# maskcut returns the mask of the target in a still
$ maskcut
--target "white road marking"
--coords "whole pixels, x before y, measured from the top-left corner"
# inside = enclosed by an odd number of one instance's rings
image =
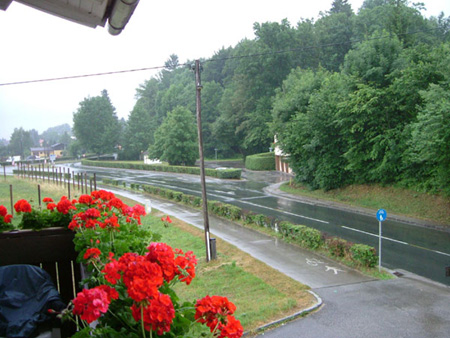
[[[387,237],[382,236],[382,239],[384,239],[398,243],[415,247],[425,250],[429,251],[442,255],[449,256],[450,258],[450,254],[442,252],[435,250],[430,249],[420,246],[412,244],[402,241],[394,239]],[[358,232],[362,233],[375,237],[379,237],[379,235],[377,234],[370,233],[365,231],[353,228],[347,227],[348,226],[343,226],[341,227],[349,230]]]

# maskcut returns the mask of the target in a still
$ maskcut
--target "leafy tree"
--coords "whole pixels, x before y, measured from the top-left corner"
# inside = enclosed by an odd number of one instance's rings
[[[80,143],[87,151],[91,151],[99,155],[114,151],[120,137],[120,131],[118,119],[115,112],[115,109],[110,100],[107,91],[103,90],[100,96],[86,98],[80,102],[79,107],[73,115],[73,128],[75,135]]]
[[[33,147],[38,147],[40,143],[39,142],[40,139],[38,131],[34,129],[32,129],[29,131],[30,135],[30,139],[31,137]]]
[[[219,116],[219,112],[218,107],[223,94],[223,88],[219,83],[213,82],[204,83],[201,95],[202,101],[201,111],[202,121],[202,136],[203,140],[204,152],[205,156],[210,157],[215,154],[215,150],[219,145],[216,139],[213,135],[213,125]]]
[[[223,48],[216,52],[213,57],[208,60],[204,63],[202,75],[202,80],[205,82],[214,82],[218,83],[222,86],[224,86],[227,80],[231,79],[234,73],[233,68],[229,67],[230,63],[227,59],[232,55],[233,49],[230,47],[226,48]],[[228,67],[225,66],[228,64]]]
[[[306,113],[311,97],[320,88],[325,78],[330,74],[322,69],[315,71],[298,68],[291,72],[283,83],[281,87],[276,90],[276,94],[273,101],[272,108],[273,115],[272,132],[274,134],[278,134],[278,139],[282,139],[284,127],[297,113]]]
[[[59,125],[54,127],[51,127],[47,129],[42,133],[41,137],[47,145],[52,145],[58,143],[62,143],[69,144],[65,142],[60,138],[65,138],[63,139],[67,140],[67,136],[63,136],[66,134],[70,136],[72,132],[70,125],[66,123],[66,124]]]
[[[165,62],[165,68],[169,70],[173,70],[177,68],[179,65],[179,60],[177,55],[176,54],[172,54],[168,57],[170,58]]]
[[[422,185],[428,190],[438,191],[442,190],[450,197],[450,95],[448,85],[443,86],[431,84],[428,90],[420,91],[425,103],[420,109],[416,122],[412,125],[411,138],[409,145],[411,150],[409,154],[412,165],[419,168],[420,180]]]
[[[29,148],[33,146],[33,142],[29,131],[25,131],[22,127],[20,128],[15,128],[12,134],[10,139],[9,146],[10,151],[13,156],[19,155],[23,158],[31,153]]]
[[[345,13],[348,15],[352,15],[353,13],[353,11],[350,4],[349,4],[347,0],[334,0],[332,4],[332,6],[329,12],[331,14],[341,13]]]
[[[317,36],[317,41],[320,47],[320,53],[319,58],[321,66],[330,71],[339,71],[340,68],[344,61],[345,56],[352,46],[353,30],[353,22],[354,16],[353,12],[338,12],[330,15],[321,17],[315,24],[315,28]]]
[[[320,49],[316,47],[319,45],[318,39],[318,35],[315,26],[314,21],[310,19],[305,19],[307,20],[302,20],[297,24],[297,28],[294,33],[295,34],[296,44],[298,50],[293,54],[294,66],[300,67],[304,69],[318,69],[320,62]]]
[[[150,113],[147,109],[147,98],[140,98],[137,102],[129,116],[125,129],[124,146],[124,156],[120,158],[138,160],[139,159],[143,151],[147,150],[149,146],[153,141],[153,136],[156,126],[155,121],[151,119]]]
[[[347,99],[351,86],[350,78],[337,73],[325,77],[319,89],[311,96],[307,107],[295,114],[286,125],[286,129],[281,133],[280,144],[283,151],[289,155],[289,164],[296,174],[295,180],[309,186],[314,189],[321,188],[325,190],[333,189],[348,183],[348,174],[345,169],[346,161],[344,155],[346,148],[338,118],[338,112],[343,102]]]
[[[198,148],[196,126],[195,118],[191,111],[183,107],[179,106],[172,111],[168,113],[163,123],[157,129],[154,136],[154,144],[149,147],[149,154],[151,158],[158,158],[169,163],[171,165],[194,165],[198,155]]]
[[[384,87],[390,84],[390,81],[388,75],[396,69],[397,65],[397,61],[402,50],[402,45],[399,39],[394,36],[387,39],[372,39],[359,43],[353,50],[349,51],[345,58],[344,72],[355,77],[365,83],[380,87]]]

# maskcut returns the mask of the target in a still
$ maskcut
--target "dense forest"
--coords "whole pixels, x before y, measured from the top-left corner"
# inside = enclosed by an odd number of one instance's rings
[[[277,144],[287,155],[297,181],[311,188],[328,190],[351,184],[367,183],[396,184],[425,191],[450,193],[450,18],[443,16],[427,18],[421,14],[422,4],[411,4],[405,0],[366,0],[356,13],[346,0],[335,0],[329,10],[321,13],[317,19],[302,19],[293,26],[289,21],[254,23],[254,39],[244,39],[235,46],[221,49],[211,57],[202,59],[202,122],[205,156],[213,157],[216,152],[221,159],[270,151],[276,135]],[[119,121],[112,110],[113,140],[121,146],[120,159],[138,159],[146,150],[157,158],[166,156],[161,149],[175,138],[186,137],[191,149],[195,131],[195,77],[192,68],[193,60],[181,64],[177,55],[170,55],[163,70],[136,89],[136,103],[127,121]],[[74,135],[82,141],[76,130],[76,120],[90,105],[84,100],[74,117]],[[111,102],[104,91],[101,97],[86,100],[103,99],[103,105]]]
[[[303,19],[293,26],[287,21],[254,24],[255,39],[244,39],[235,46],[219,50],[209,59],[202,60],[202,112],[203,138],[206,155],[212,157],[216,148],[220,157],[228,157],[238,154],[246,155],[268,151],[276,134],[278,144],[289,157],[289,162],[296,175],[296,180],[313,188],[331,189],[354,183],[402,184],[430,191],[450,191],[450,19],[444,16],[425,18],[420,13],[421,7],[401,0],[366,0],[356,15],[346,0],[335,0],[330,9],[316,20]],[[124,142],[127,158],[137,158],[142,150],[155,142],[154,136],[169,112],[181,105],[195,114],[195,83],[190,61],[181,66],[176,55],[171,55],[163,71],[137,88],[137,102],[126,124]]]

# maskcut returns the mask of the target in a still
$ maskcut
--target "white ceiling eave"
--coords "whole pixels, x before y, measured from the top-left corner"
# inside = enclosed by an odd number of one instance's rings
[[[105,26],[107,15],[108,6],[111,1],[109,0],[38,0],[40,1],[32,0],[14,0],[18,2],[34,8],[60,17],[68,20],[94,28],[97,26]]]

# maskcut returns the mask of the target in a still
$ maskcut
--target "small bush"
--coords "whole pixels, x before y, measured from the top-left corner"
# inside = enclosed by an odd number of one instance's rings
[[[350,249],[350,248],[352,244],[345,240],[337,237],[333,237],[331,238],[327,238],[325,241],[325,245],[331,255],[335,257],[341,257],[341,258],[349,255]]]
[[[294,225],[288,222],[281,222],[279,226],[280,226],[280,231],[283,236],[290,239],[304,247],[312,249],[318,249],[324,244],[324,240],[321,231],[301,225]]]
[[[369,267],[374,267],[378,262],[378,257],[376,254],[376,250],[372,247],[366,245],[360,244],[355,244],[351,246],[350,251],[352,256],[352,260],[358,264],[362,266]]]
[[[275,170],[275,156],[273,152],[268,152],[270,153],[264,153],[252,155],[247,156],[245,162],[245,168],[251,170],[263,171],[266,170]]]

